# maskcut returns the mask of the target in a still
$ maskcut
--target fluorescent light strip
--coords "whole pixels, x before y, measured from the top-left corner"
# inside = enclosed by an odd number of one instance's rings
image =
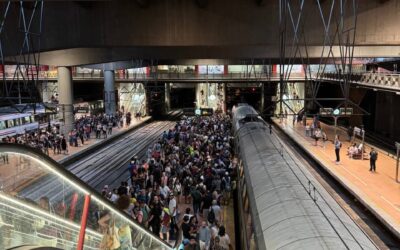
[[[14,228],[14,225],[6,223],[2,221],[0,221],[0,225],[2,225]]]
[[[64,176],[59,172],[55,170],[56,169],[46,162],[44,162],[39,159],[28,154],[24,154],[17,152],[3,152],[22,156],[23,157],[27,157],[33,160],[41,166],[43,166],[51,172],[55,174],[82,192],[86,195],[88,195],[91,193],[89,191],[73,182],[69,179]],[[134,223],[130,220],[128,220],[123,216],[121,212],[117,210],[106,204],[99,199],[95,196],[91,196],[91,198],[110,210],[117,214],[130,224],[136,229],[137,229],[150,237],[150,238],[155,240],[166,247],[170,248],[172,247],[168,245],[156,237],[149,232],[143,229]],[[45,216],[49,216],[55,219],[75,227],[81,228],[69,221],[58,218],[52,215],[50,215],[45,212],[33,207],[28,206],[18,201],[14,201],[13,199],[6,198],[10,201],[33,210]],[[94,234],[98,234],[98,233],[87,228],[88,232],[90,230]],[[99,234],[101,238],[103,235]],[[0,196],[4,196],[1,193]]]
[[[78,225],[70,221],[60,218],[35,207],[25,204],[0,192],[0,198],[33,211],[42,215],[45,217],[49,217],[60,222],[68,225],[80,230],[80,225]],[[2,202],[1,204],[26,214],[37,217],[38,218],[44,218],[34,214],[30,214],[29,211],[22,210],[14,207],[8,204]],[[103,235],[90,229],[87,229],[90,233],[95,235],[99,237],[103,237]]]

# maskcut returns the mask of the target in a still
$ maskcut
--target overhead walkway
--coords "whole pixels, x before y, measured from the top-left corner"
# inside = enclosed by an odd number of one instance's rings
[[[117,228],[126,232],[128,242],[131,242],[132,249],[177,249],[163,241],[130,219],[126,214],[114,207],[112,203],[104,199],[94,190],[84,182],[67,171],[55,161],[40,152],[25,146],[13,144],[0,144],[0,154],[8,159],[8,164],[3,165],[2,168],[12,168],[27,169],[34,174],[25,176],[27,182],[37,180],[37,175],[46,176],[51,176],[58,182],[53,188],[63,188],[71,191],[72,195],[65,196],[61,195],[50,202],[48,197],[44,194],[37,199],[31,199],[19,191],[20,187],[10,182],[6,185],[1,184],[0,197],[0,249],[6,249],[24,246],[33,246],[29,249],[40,247],[63,249],[99,249],[106,229],[99,225],[98,220],[108,214]],[[178,239],[176,245],[181,244]]]
[[[351,143],[346,140],[348,137],[345,131],[339,129],[335,131],[340,135],[342,146],[340,153],[340,164],[335,163],[336,160],[334,146],[332,142],[335,132],[334,127],[321,123],[322,128],[330,141],[323,144],[320,140],[317,147],[314,139],[306,135],[304,126],[300,123],[293,126],[291,119],[286,122],[280,122],[279,119],[274,119],[275,124],[278,126],[331,175],[340,183],[367,208],[395,235],[400,238],[400,185],[396,180],[396,160],[393,156],[382,150],[378,149],[378,159],[376,165],[376,172],[369,171],[370,166],[369,161],[369,153],[372,145],[365,145],[365,157],[363,159],[354,159],[347,156],[347,150]],[[311,119],[307,122],[311,124]],[[378,148],[373,146],[376,150]]]

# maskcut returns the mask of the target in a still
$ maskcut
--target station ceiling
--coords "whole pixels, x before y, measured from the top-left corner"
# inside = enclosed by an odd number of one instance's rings
[[[279,48],[279,1],[245,0],[184,0],[136,0],[130,1],[120,0],[118,1],[45,1],[42,22],[42,29],[40,41],[40,64],[63,66],[98,64],[110,62],[133,61],[142,60],[146,63],[183,64],[190,61],[215,59],[224,60],[229,64],[245,61],[258,60],[262,62],[278,62],[280,57]],[[395,0],[358,0],[356,35],[354,41],[354,57],[360,58],[383,57],[400,57],[400,30],[398,26],[400,18],[400,2]],[[341,1],[320,0],[320,9],[317,1],[306,1],[301,15],[302,21],[300,51],[296,56],[297,63],[301,63],[301,57],[305,57],[305,48],[311,63],[319,63],[321,57],[328,57],[326,42],[324,43],[324,26],[328,21],[333,1],[335,11]],[[7,61],[12,62],[24,60],[18,55],[24,36],[18,31],[19,15],[8,15],[2,33],[2,48]],[[354,20],[351,9],[345,10],[344,26],[351,27]],[[300,1],[292,1],[291,10],[295,21],[300,13]],[[286,42],[287,54],[291,49],[293,34],[288,27],[288,34]],[[337,41],[332,48],[334,57],[339,58],[341,47]],[[337,24],[338,12],[333,11],[332,22]],[[32,30],[40,24],[39,19],[33,19]],[[335,24],[328,29],[333,38]],[[6,2],[2,2],[0,8],[4,10]],[[26,13],[32,10],[27,6]]]

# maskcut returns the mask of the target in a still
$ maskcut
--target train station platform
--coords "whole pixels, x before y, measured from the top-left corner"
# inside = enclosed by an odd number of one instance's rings
[[[336,157],[333,143],[335,131],[334,127],[321,122],[321,126],[327,135],[328,139],[324,147],[320,139],[317,147],[313,138],[306,136],[305,127],[300,122],[293,125],[292,121],[289,117],[287,121],[278,119],[273,119],[274,123],[306,152],[351,193],[399,238],[400,236],[400,183],[396,182],[396,159],[390,154],[372,145],[366,144],[365,155],[364,160],[358,159],[353,159],[347,156],[347,150],[350,146],[346,131],[338,128],[336,131],[339,136],[342,143],[342,147],[340,151],[340,164],[336,164]],[[378,151],[378,159],[376,163],[376,172],[369,171],[370,166],[369,155],[372,146]],[[306,121],[311,125],[311,119]]]
[[[89,140],[85,140],[83,145],[79,142],[78,147],[68,145],[68,154],[54,154],[52,150],[49,150],[49,156],[53,159],[61,163],[71,158],[84,151],[89,150],[94,147],[101,143],[105,143],[107,141],[112,140],[116,137],[118,137],[122,134],[136,128],[149,121],[151,118],[150,116],[146,116],[139,120],[133,119],[130,126],[125,126],[121,128],[113,127],[112,134],[107,136],[108,137],[104,139],[102,135],[100,139],[95,139],[95,133],[93,132]]]
[[[77,159],[79,155],[95,151],[97,147],[104,143],[110,142],[120,137],[124,134],[139,127],[149,121],[151,118],[150,116],[146,116],[139,120],[133,120],[129,127],[117,128],[113,128],[112,136],[110,135],[106,138],[96,139],[94,133],[91,134],[91,138],[83,143],[85,145],[79,144],[79,147],[69,146],[68,144],[68,154],[54,154],[53,150],[49,150],[49,157],[63,165],[67,164]],[[22,189],[26,183],[26,177],[28,174],[31,178],[34,174],[29,166],[23,162],[19,162],[17,158],[7,159],[6,163],[5,158],[1,157],[0,160],[0,186],[7,186],[9,182],[15,185],[20,185]],[[8,165],[18,165],[21,167],[15,168],[4,167]],[[35,177],[39,178],[41,176],[39,174]]]

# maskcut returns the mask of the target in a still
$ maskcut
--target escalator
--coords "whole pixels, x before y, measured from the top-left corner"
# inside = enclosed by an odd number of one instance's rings
[[[22,145],[10,144],[0,144],[0,249],[101,249],[105,242],[109,244],[110,240],[106,241],[105,232],[114,229],[119,234],[107,234],[121,237],[119,241],[131,249],[178,249],[165,242],[140,225],[136,223],[125,214],[79,179],[64,169],[56,162],[40,152]],[[39,199],[29,198],[29,187],[49,176],[58,181],[60,185],[54,185],[54,189],[62,187],[59,196],[50,200],[47,195],[55,190],[45,190]],[[99,224],[99,220],[105,217],[109,218],[106,226]],[[177,240],[175,245],[179,246],[181,241]]]

